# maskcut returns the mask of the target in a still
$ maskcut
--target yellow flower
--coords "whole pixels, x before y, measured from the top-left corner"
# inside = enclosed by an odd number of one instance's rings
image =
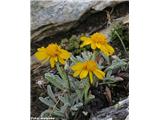
[[[91,35],[91,37],[87,37],[83,36],[80,38],[83,42],[81,46],[79,47],[83,47],[87,45],[91,45],[91,48],[94,49],[98,48],[99,49],[106,55],[108,56],[113,54],[114,52],[114,51],[113,47],[109,45],[107,38],[105,37],[106,36],[100,33],[93,33],[95,34]]]
[[[52,69],[55,65],[55,63],[59,61],[61,64],[65,64],[65,60],[66,60],[70,57],[70,53],[67,51],[63,49],[59,46],[56,44],[52,44],[54,43],[50,44],[49,43],[48,47],[44,48],[45,47],[38,48],[38,50],[35,54],[35,56],[36,58],[44,63],[48,61],[50,62]]]
[[[101,80],[104,78],[105,74],[104,72],[99,69],[95,61],[91,60],[83,62],[79,62],[71,67],[71,68],[74,72],[73,76],[76,77],[79,75],[80,77],[80,79],[82,79],[86,77],[87,77],[88,74],[89,76],[91,85],[93,82],[93,75],[94,73],[97,77],[98,78]]]

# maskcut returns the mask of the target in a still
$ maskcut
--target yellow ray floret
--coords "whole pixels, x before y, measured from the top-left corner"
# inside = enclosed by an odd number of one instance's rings
[[[74,72],[73,76],[75,77],[79,76],[81,78],[79,79],[87,78],[85,77],[89,76],[91,85],[93,82],[93,74],[94,74],[96,75],[98,79],[103,80],[104,76],[105,78],[105,73],[99,69],[95,61],[91,60],[88,61],[83,62],[79,62],[72,66],[71,68]]]
[[[95,33],[89,37],[82,36],[81,38],[80,38],[83,42],[80,47],[83,47],[87,45],[91,45],[91,48],[94,49],[98,48],[99,49],[106,55],[108,56],[113,54],[114,52],[114,51],[113,47],[109,45],[107,38],[105,37],[106,36],[100,33]]]
[[[65,64],[65,61],[70,57],[70,53],[67,51],[63,49],[59,46],[56,44],[50,43],[52,44],[47,45],[49,46],[45,48],[44,47],[38,48],[38,50],[35,54],[35,56],[36,58],[44,63],[48,61],[49,61],[52,68],[56,65],[54,64],[59,61],[61,64]]]

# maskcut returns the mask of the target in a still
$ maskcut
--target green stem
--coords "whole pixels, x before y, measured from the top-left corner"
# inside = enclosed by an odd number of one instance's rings
[[[57,70],[63,80],[67,80],[68,86],[69,91],[68,89],[69,93],[70,95],[71,93],[71,87],[70,82],[68,76],[64,70],[63,68],[62,70],[62,66],[61,68],[59,62],[57,62],[56,65]]]
[[[71,94],[71,86],[68,76],[66,75],[67,77],[68,85],[69,91],[70,96]]]
[[[106,57],[105,58],[109,66],[111,64],[110,59],[110,57],[104,54],[102,55]]]
[[[88,77],[89,81],[88,79],[89,86],[93,85],[91,84],[91,80],[89,76]],[[94,82],[94,81],[93,80],[93,82]]]
[[[128,54],[128,53],[126,49],[125,44],[124,44],[122,39],[116,30],[115,33],[119,39],[123,47],[126,54],[127,56]]]
[[[96,60],[97,54],[98,56],[98,51],[96,50],[94,50],[92,56],[91,55],[91,60]]]

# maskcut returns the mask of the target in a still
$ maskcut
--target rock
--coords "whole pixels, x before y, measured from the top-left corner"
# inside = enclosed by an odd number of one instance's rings
[[[57,0],[42,1],[32,0],[31,3],[31,41],[39,41],[48,36],[52,35],[52,36],[59,32],[64,32],[69,30],[73,27],[75,27],[78,25],[78,21],[83,15],[83,19],[85,19],[85,15],[91,14],[98,11],[102,11],[105,8],[109,6],[113,6],[113,5],[129,0],[107,0],[101,1],[97,0],[79,1],[72,0],[72,1],[65,0],[61,0],[55,1]]]
[[[31,4],[32,22],[32,30],[36,29],[42,26],[50,24],[55,24],[59,25],[65,23],[69,23],[67,22],[78,20],[80,16],[84,14],[85,11],[95,4],[95,2],[91,3],[92,2],[70,2],[65,0],[61,0],[59,1],[32,1]]]
[[[130,0],[103,0],[106,2],[101,2],[97,4],[97,5],[92,7],[92,9],[96,10],[97,11],[101,11],[107,7],[110,7],[122,2],[128,1]]]
[[[128,115],[125,120],[129,120],[129,115]]]
[[[100,32],[104,34],[109,38],[110,36],[109,36],[112,29],[117,25],[121,23],[124,25],[129,23],[129,15],[128,14],[125,16],[121,17],[117,19],[114,19],[109,27],[103,29],[98,32]],[[109,40],[111,39],[107,39]]]
[[[123,120],[127,119],[125,120],[129,119],[127,118],[129,113],[129,106],[128,108],[129,103],[129,99],[127,98],[121,101],[115,105],[101,110],[102,111],[99,111],[95,114],[93,115],[92,113],[90,120]]]

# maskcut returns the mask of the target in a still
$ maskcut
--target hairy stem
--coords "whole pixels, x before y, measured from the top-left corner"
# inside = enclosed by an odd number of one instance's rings
[[[57,62],[56,65],[58,72],[63,80],[67,80],[68,84],[68,91],[70,95],[71,93],[71,87],[70,82],[68,76],[64,70],[65,69],[61,69],[63,68],[59,66],[59,62]]]
[[[116,30],[115,33],[119,39],[121,43],[126,54],[127,56],[128,54],[128,53],[126,49],[125,45],[122,39]]]

